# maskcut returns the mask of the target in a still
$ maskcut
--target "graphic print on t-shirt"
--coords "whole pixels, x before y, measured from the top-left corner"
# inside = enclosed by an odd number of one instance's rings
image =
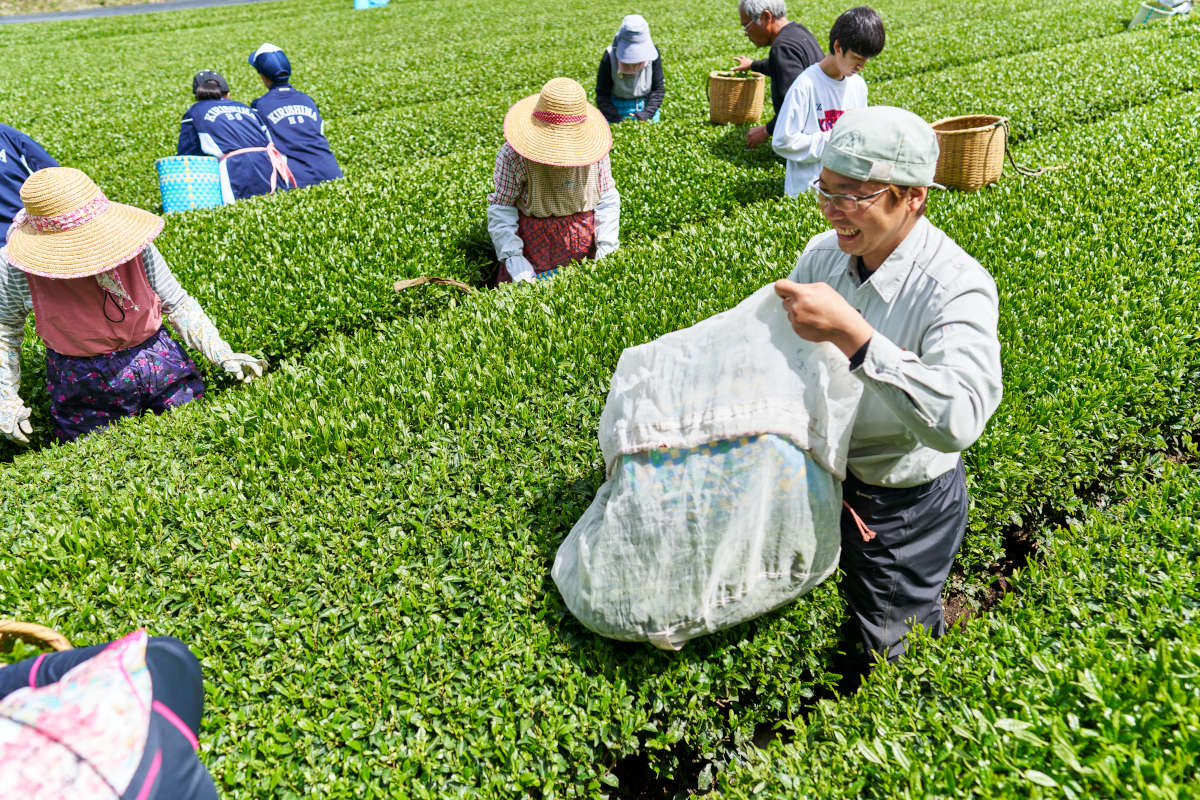
[[[823,132],[827,132],[831,130],[836,122],[844,112],[844,110],[834,109],[827,109],[818,121],[819,128]]]

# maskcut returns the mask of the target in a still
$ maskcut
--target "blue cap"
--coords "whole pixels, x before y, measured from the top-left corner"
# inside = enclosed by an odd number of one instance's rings
[[[269,43],[264,43],[253,53],[249,57],[249,62],[260,74],[269,79],[274,83],[283,83],[289,81],[291,70],[290,62],[281,48]]]

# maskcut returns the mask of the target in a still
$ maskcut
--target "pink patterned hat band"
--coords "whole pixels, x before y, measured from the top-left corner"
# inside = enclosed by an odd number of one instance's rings
[[[41,232],[62,232],[76,228],[94,219],[109,208],[110,202],[102,192],[89,202],[77,208],[59,215],[51,217],[41,216],[28,214],[25,209],[21,209],[13,220],[12,227],[18,227],[25,222],[30,223],[33,228]]]
[[[545,111],[534,111],[532,116],[537,119],[547,123],[556,125],[563,124],[580,124],[587,121],[586,115],[574,115]]]

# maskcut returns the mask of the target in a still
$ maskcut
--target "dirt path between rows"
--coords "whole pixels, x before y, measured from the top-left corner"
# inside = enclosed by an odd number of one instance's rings
[[[272,1],[268,0],[0,0],[0,25],[28,22],[39,22],[144,13]]]

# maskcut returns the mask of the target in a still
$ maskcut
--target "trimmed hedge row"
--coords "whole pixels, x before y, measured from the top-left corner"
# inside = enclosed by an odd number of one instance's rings
[[[998,606],[954,635],[935,642],[924,637],[899,666],[878,670],[856,695],[837,702],[819,701],[807,718],[790,720],[795,740],[760,754],[748,750],[747,761],[726,772],[714,797],[743,798],[841,797],[878,798],[974,797],[1003,798],[1183,798],[1193,796],[1200,777],[1194,755],[1200,747],[1200,695],[1194,687],[1200,659],[1196,596],[1200,596],[1196,518],[1200,515],[1200,477],[1193,464],[1183,467],[1162,460],[1138,465],[1155,473],[1151,481],[1131,481],[1118,488],[1125,501],[1048,535],[1045,563],[1034,563],[1011,577],[1011,588]]]
[[[291,47],[298,85],[318,98],[330,123],[330,137],[352,174],[472,147],[495,148],[501,111],[519,95],[536,91],[547,74],[574,74],[590,89],[597,59],[615,24],[589,10],[593,20],[565,41],[558,28],[533,25],[502,8],[420,10],[426,24],[415,32],[400,7],[353,15],[340,3],[304,9],[324,35]],[[187,85],[196,64],[217,68],[231,80],[235,98],[251,99],[262,89],[242,55],[264,38],[288,42],[295,40],[294,9],[288,2],[261,8],[251,24],[244,9],[215,23],[212,13],[178,12],[175,25],[152,21],[115,26],[42,25],[47,35],[0,31],[0,40],[10,43],[1,60],[15,77],[16,91],[0,107],[67,162],[89,169],[120,200],[153,208],[159,204],[153,159],[173,152],[180,114],[188,103]],[[895,33],[892,44],[868,70],[868,77],[886,93],[886,80],[963,64],[946,82],[957,84],[985,52],[988,59],[1025,51],[1051,38],[1059,44],[1118,30],[1113,10],[1061,0],[1043,8],[979,15],[955,25],[953,38],[944,22],[925,22],[938,10],[907,2],[881,7]],[[705,120],[704,77],[710,68],[749,48],[724,4],[715,2],[688,15],[688,28],[670,22],[669,4],[643,10],[662,23],[659,36],[670,63],[668,118]],[[81,101],[92,113],[58,101],[90,73],[106,75]],[[167,39],[180,73],[164,75],[157,62],[133,55],[162,46]],[[431,81],[423,68],[431,53],[454,68],[452,81]],[[811,26],[822,42],[839,5],[814,10]],[[462,14],[475,13],[476,25],[460,34]],[[104,136],[95,136],[95,119],[106,119]],[[1100,42],[1128,41],[1136,37],[1104,37]],[[60,49],[47,64],[47,47]],[[80,47],[91,38],[103,47]],[[61,87],[62,93],[46,92],[47,85]],[[930,109],[931,116],[945,115],[941,107]],[[1170,86],[1173,74],[1163,76],[1163,86]]]
[[[20,459],[5,470],[2,524],[14,567],[0,573],[0,606],[55,625],[87,642],[141,623],[197,644],[211,683],[204,755],[224,789],[253,796],[363,796],[399,787],[416,796],[476,792],[508,796],[537,788],[546,796],[597,796],[618,759],[640,751],[666,776],[684,753],[721,759],[728,745],[746,747],[756,725],[792,716],[825,685],[841,605],[831,584],[785,610],[668,655],[593,637],[567,616],[546,574],[555,549],[603,479],[594,429],[620,349],[716,313],[788,269],[792,254],[821,226],[814,210],[778,199],[626,249],[604,262],[576,267],[554,281],[457,299],[437,317],[400,319],[349,335],[337,335],[249,388],[162,417],[124,422],[107,434]],[[1158,396],[1194,354],[1172,326],[1194,329],[1197,291],[1164,267],[1156,249],[1111,257],[1105,224],[1155,225],[1169,198],[1198,177],[1192,143],[1145,182],[1142,168],[1005,183],[990,192],[935,199],[934,219],[976,252],[1003,251],[1009,258],[984,258],[1001,285],[1008,399],[969,460],[976,505],[964,562],[974,575],[1009,513],[1074,499],[1075,483],[1114,475],[1113,457],[1135,462],[1162,442],[1141,426],[1177,423],[1198,406],[1188,391]],[[1139,133],[1130,153],[1153,152],[1179,140],[1196,100],[1184,97],[1156,120],[1146,108],[1039,144],[1054,152],[1073,141],[1083,164],[1119,137]],[[1036,216],[1065,202],[1073,218]],[[1078,258],[1079,268],[1065,274],[1060,263]],[[1137,302],[1112,304],[1117,291]]]
[[[8,553],[0,573],[0,610],[55,625],[82,643],[111,638],[140,623],[191,642],[205,661],[209,701],[202,753],[224,791],[237,796],[496,795],[597,796],[610,790],[617,761],[640,752],[662,776],[683,772],[690,757],[721,762],[762,724],[793,718],[826,686],[841,604],[831,583],[785,610],[669,654],[594,638],[567,615],[547,575],[556,547],[603,479],[594,429],[620,349],[712,315],[789,270],[793,255],[823,224],[813,208],[776,197],[780,176],[768,156],[740,150],[740,130],[706,128],[700,89],[671,96],[674,120],[617,131],[626,247],[604,262],[569,269],[553,281],[468,296],[428,287],[395,298],[392,279],[430,271],[472,279],[487,248],[481,219],[499,127],[498,109],[541,84],[550,63],[589,79],[600,51],[565,37],[556,18],[519,16],[508,6],[403,2],[357,16],[332,2],[304,6],[304,21],[330,35],[291,53],[315,78],[297,84],[315,94],[341,129],[361,138],[351,180],[173,219],[161,243],[179,274],[238,347],[266,350],[280,367],[265,380],[156,418],[125,421],[104,435],[17,458],[0,476],[0,524]],[[1165,71],[1105,94],[1090,74],[1062,90],[1063,110],[1013,114],[1029,161],[1069,167],[1032,181],[1009,179],[981,194],[935,196],[929,214],[992,271],[1000,285],[1007,398],[982,441],[967,454],[975,505],[960,578],[970,588],[1001,551],[1000,530],[1085,514],[1093,487],[1137,470],[1166,440],[1197,426],[1195,243],[1199,152],[1190,126],[1198,101],[1154,52],[1191,39],[1192,23],[1072,45],[1067,53],[1127,70],[1143,62]],[[139,98],[170,147],[181,105],[175,83],[152,84],[135,53],[178,39],[177,62],[253,36],[218,65],[240,86],[252,79],[241,53],[279,35],[296,2],[230,10],[222,25],[189,11],[98,27],[105,35],[47,28],[83,64],[129,63],[109,87]],[[645,8],[666,53],[692,57],[671,81],[702,75],[712,46],[745,52],[725,2],[679,12],[676,32]],[[994,79],[994,67],[1031,96],[1059,92],[1045,53],[950,69],[946,87]],[[926,5],[896,3],[897,35],[928,43],[928,58],[971,59],[970,47],[938,49],[945,25],[919,25]],[[873,99],[903,98],[932,118],[954,94],[928,94],[916,77],[872,85]],[[466,75],[457,98],[417,55],[436,43]],[[987,33],[1034,14],[1032,3],[991,7],[965,27]],[[624,8],[591,5],[586,30],[603,45]],[[1019,96],[1000,86],[968,99],[993,111]],[[506,57],[485,86],[476,69],[484,45]],[[134,114],[117,139],[136,164],[135,133],[151,125]],[[88,129],[37,98],[71,142]],[[93,152],[119,182],[123,155],[96,141]],[[1037,43],[1016,24],[996,48],[1017,52]],[[941,765],[920,779],[930,793],[955,793]],[[1063,34],[1088,37],[1112,22],[1108,12]],[[1144,102],[1155,101],[1092,125],[1071,125]],[[41,52],[29,40],[0,61]],[[68,87],[69,61],[47,83]],[[45,432],[44,402],[35,402],[35,423]],[[1013,653],[1029,645],[1006,627]],[[546,45],[504,53],[506,42]],[[26,384],[39,378],[28,349]]]

